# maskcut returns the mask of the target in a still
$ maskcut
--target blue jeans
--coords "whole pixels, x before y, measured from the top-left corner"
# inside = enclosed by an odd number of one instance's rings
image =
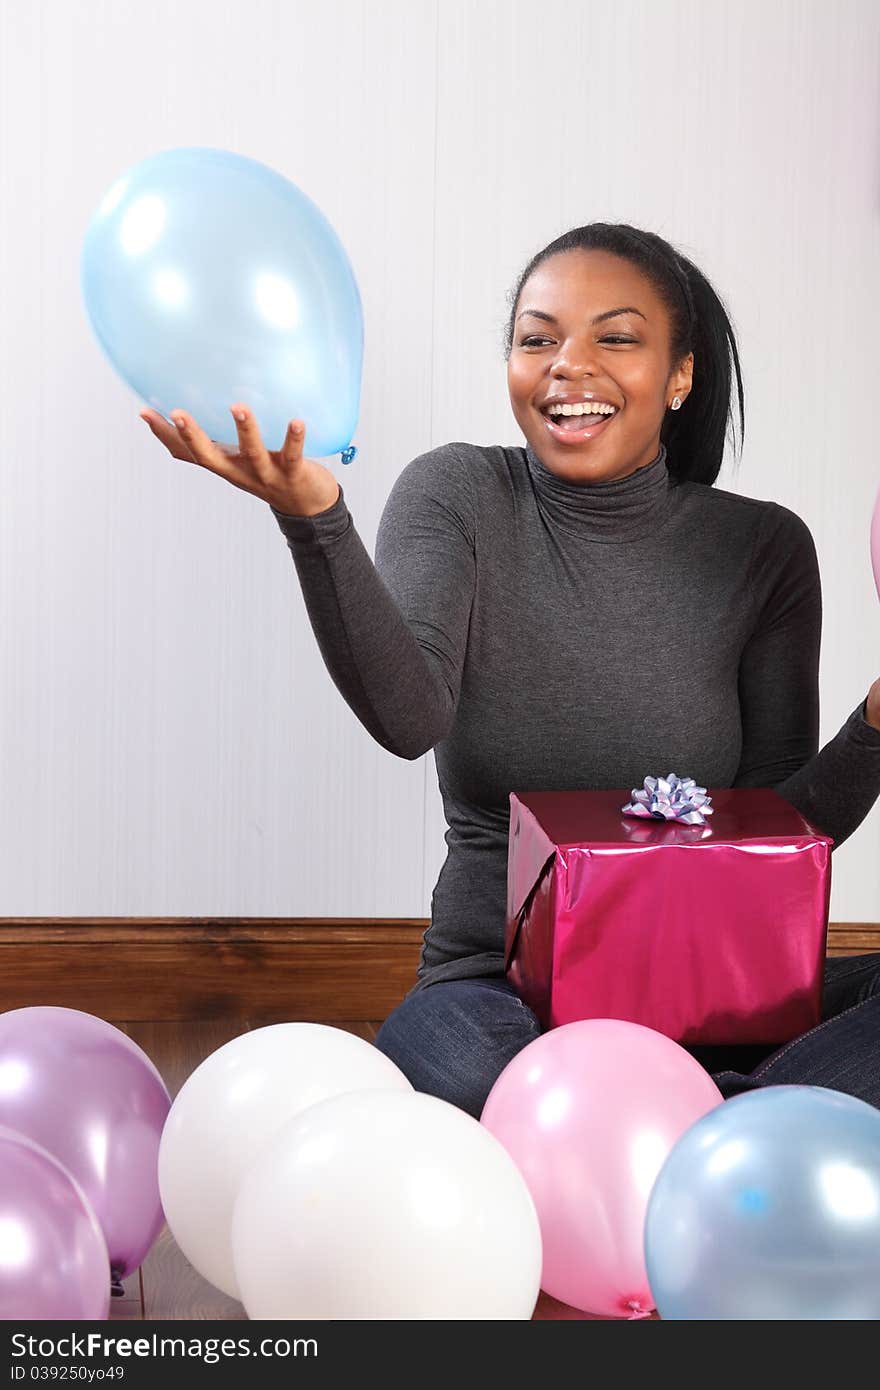
[[[416,1090],[443,1098],[479,1118],[492,1085],[511,1059],[542,1032],[538,1019],[501,975],[436,983],[408,996],[383,1022],[375,1045],[400,1067]],[[724,1098],[762,1086],[782,1084],[810,1084],[846,1092],[880,1108],[880,953],[826,960],[822,1023],[781,1048],[725,1047],[688,1047],[688,1051],[712,1074]]]

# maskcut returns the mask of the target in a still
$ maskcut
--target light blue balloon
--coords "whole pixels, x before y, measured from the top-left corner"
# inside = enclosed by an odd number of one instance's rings
[[[340,240],[317,206],[295,185],[258,161],[219,149],[183,148],[158,153],[127,170],[110,188],[90,221],[82,251],[82,290],[91,325],[112,366],[145,402],[167,417],[174,408],[186,409],[218,443],[238,444],[230,406],[240,400],[254,411],[265,445],[280,449],[292,418],[306,421],[305,456],[320,457],[343,451],[343,463],[355,456],[350,444],[358,416],[363,349],[362,304],[352,268]]]
[[[880,1110],[849,1095],[817,1086],[781,1085],[738,1095],[712,1110],[687,1130],[667,1156],[652,1190],[646,1214],[645,1250],[648,1279],[662,1319],[824,1320],[880,1318]]]

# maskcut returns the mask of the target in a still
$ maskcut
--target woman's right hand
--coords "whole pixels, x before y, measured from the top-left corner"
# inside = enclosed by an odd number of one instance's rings
[[[262,442],[256,420],[250,410],[241,403],[231,407],[239,439],[239,450],[212,441],[188,413],[177,409],[172,414],[173,426],[157,411],[144,409],[140,416],[174,457],[208,469],[235,486],[260,498],[283,514],[309,517],[331,508],[338,499],[340,490],[334,475],[320,464],[303,456],[305,426],[302,420],[291,420],[281,451],[268,451]]]

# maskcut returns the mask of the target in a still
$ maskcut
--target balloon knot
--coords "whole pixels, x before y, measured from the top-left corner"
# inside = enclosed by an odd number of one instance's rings
[[[111,1297],[124,1297],[125,1291],[121,1278],[120,1272],[111,1268],[111,1283],[110,1287]]]
[[[640,1300],[628,1300],[625,1305],[627,1308],[631,1309],[628,1320],[637,1320],[650,1318],[650,1310],[643,1309]]]
[[[349,446],[342,451],[341,456],[341,462],[347,465],[353,461],[357,454],[357,449],[353,446]]]

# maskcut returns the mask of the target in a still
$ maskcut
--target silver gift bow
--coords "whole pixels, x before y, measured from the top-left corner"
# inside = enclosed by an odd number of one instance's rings
[[[705,824],[705,817],[712,815],[711,797],[706,794],[706,788],[698,786],[693,778],[680,779],[676,774],[670,773],[665,777],[644,777],[644,789],[632,788],[632,801],[620,809],[625,814],[645,818],[650,817],[681,821],[688,824],[699,825]]]

